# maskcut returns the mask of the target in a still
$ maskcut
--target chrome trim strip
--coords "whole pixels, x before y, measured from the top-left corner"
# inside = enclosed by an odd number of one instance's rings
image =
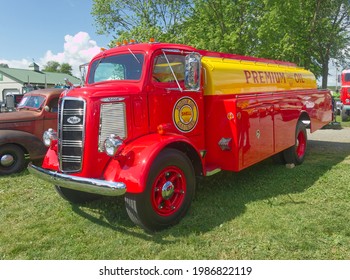
[[[81,171],[84,151],[85,133],[86,111],[86,101],[82,98],[68,97],[64,97],[61,101],[60,107],[58,129],[58,147],[59,165],[61,170],[67,172],[77,172]],[[70,160],[67,158],[71,155],[63,154],[64,147],[73,148],[80,148],[80,156],[75,156],[75,160]],[[65,116],[75,116],[77,115],[81,116],[82,120],[82,125],[67,124],[63,122]],[[81,132],[81,139],[77,140],[67,140],[63,138],[63,132]],[[82,102],[82,108],[65,108],[65,103],[70,101],[75,101]],[[79,167],[73,169],[69,169],[63,166],[65,162],[74,163],[80,163]]]
[[[121,182],[111,182],[103,180],[96,179],[90,178],[86,178],[75,176],[65,174],[54,171],[47,170],[29,163],[28,168],[29,172],[34,175],[41,179],[58,186],[74,190],[107,196],[120,196],[126,194],[126,185]]]
[[[126,99],[123,97],[109,97],[105,98],[103,98],[102,97],[101,102],[118,102],[123,101]]]

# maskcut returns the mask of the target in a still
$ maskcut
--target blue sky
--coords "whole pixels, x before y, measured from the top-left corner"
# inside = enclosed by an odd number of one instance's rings
[[[106,47],[111,40],[113,36],[103,36],[96,33],[96,28],[94,24],[94,20],[90,13],[92,9],[92,0],[5,0],[0,5],[0,63],[8,63],[10,67],[17,68],[27,68],[26,63],[34,61],[40,65],[46,63],[48,59],[53,58],[64,60],[68,58],[65,54],[69,48],[77,52],[81,50],[96,47]],[[76,38],[77,33],[81,42],[78,46],[73,44]],[[69,59],[72,64],[75,64],[72,52]],[[72,43],[65,46],[67,40]],[[58,61],[62,63],[66,61]]]

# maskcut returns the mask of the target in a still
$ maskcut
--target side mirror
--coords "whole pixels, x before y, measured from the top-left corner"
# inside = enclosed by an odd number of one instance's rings
[[[200,89],[201,71],[201,58],[200,54],[196,53],[191,53],[186,56],[185,61],[185,85],[186,89],[191,90],[197,91]]]
[[[89,63],[86,63],[79,66],[80,73],[81,85],[84,86],[85,84],[87,74]]]
[[[50,110],[50,108],[47,104],[45,107],[44,105],[44,110],[47,112],[51,111]]]

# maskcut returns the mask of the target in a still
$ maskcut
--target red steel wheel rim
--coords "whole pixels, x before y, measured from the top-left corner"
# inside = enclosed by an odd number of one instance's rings
[[[306,139],[304,133],[300,132],[298,135],[297,140],[297,147],[296,152],[297,150],[297,156],[300,158],[304,156],[306,148]]]
[[[162,170],[160,174],[156,178],[152,187],[151,198],[153,208],[159,215],[164,216],[169,216],[178,211],[182,204],[184,200],[186,191],[186,179],[182,170],[175,166],[171,166]]]

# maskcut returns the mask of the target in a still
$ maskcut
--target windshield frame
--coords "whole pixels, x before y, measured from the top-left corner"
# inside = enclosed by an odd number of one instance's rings
[[[104,55],[98,57],[91,62],[88,68],[87,76],[85,80],[87,84],[91,85],[93,84],[123,82],[132,82],[136,83],[142,80],[145,74],[146,54],[142,51],[131,51],[129,49],[125,52],[114,53],[108,56]],[[124,77],[120,79],[104,79],[96,81],[96,71],[99,65],[106,63],[111,63],[118,58],[122,59],[127,57],[131,60],[128,61],[135,63],[130,67],[129,63],[124,63],[123,66],[129,66],[131,69],[123,68],[124,72]],[[132,67],[138,64],[141,64],[139,69],[135,71],[129,71],[132,70],[136,70]],[[137,74],[133,80],[125,75]],[[119,64],[115,63],[115,65],[123,65]]]
[[[47,99],[47,96],[39,94],[27,94],[25,95],[24,95],[20,102],[17,105],[16,109],[19,110],[24,109],[36,111],[40,111],[43,107]],[[35,98],[33,97],[42,98],[42,99],[37,107],[29,106],[27,104],[30,99]],[[25,104],[21,105],[25,102],[27,103]]]

